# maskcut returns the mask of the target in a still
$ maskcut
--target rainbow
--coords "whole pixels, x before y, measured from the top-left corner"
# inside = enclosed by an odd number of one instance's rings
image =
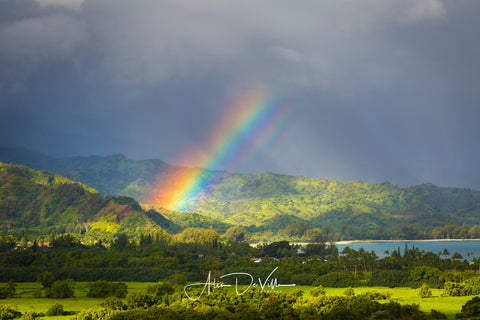
[[[285,108],[279,108],[274,98],[270,95],[265,94],[263,90],[254,90],[248,92],[235,101],[227,110],[212,133],[208,145],[204,150],[198,149],[190,150],[181,157],[177,162],[184,163],[194,159],[199,163],[199,167],[214,170],[222,170],[241,167],[241,165],[250,162],[254,153],[258,151],[268,143],[284,129],[288,119],[288,114]],[[178,211],[187,211],[191,204],[210,183],[211,172],[198,168],[172,167],[172,169],[160,175],[148,199],[148,203]]]

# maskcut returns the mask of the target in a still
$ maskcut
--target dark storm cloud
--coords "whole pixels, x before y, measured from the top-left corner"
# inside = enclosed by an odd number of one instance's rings
[[[59,155],[123,153],[134,158],[154,157],[172,162],[188,148],[205,145],[227,104],[249,88],[260,85],[270,89],[291,112],[290,125],[281,138],[260,150],[245,172],[277,171],[281,173],[375,182],[387,180],[400,185],[410,185],[424,182],[480,188],[480,171],[477,167],[480,157],[478,121],[480,117],[480,43],[477,38],[479,4],[475,1],[448,2],[439,0],[291,1],[281,0],[207,1],[45,0],[7,0],[0,2],[0,135],[2,146],[23,146]]]

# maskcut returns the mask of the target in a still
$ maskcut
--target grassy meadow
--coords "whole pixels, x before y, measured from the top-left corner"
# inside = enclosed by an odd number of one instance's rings
[[[19,311],[23,313],[32,311],[45,313],[50,307],[56,303],[62,304],[65,311],[73,311],[78,312],[92,308],[97,308],[104,299],[102,298],[91,298],[87,297],[82,289],[82,282],[77,282],[74,297],[65,299],[35,298],[34,293],[42,288],[39,283],[17,283],[16,297],[8,299],[0,300],[0,304],[13,304],[17,306]],[[460,311],[461,307],[466,301],[470,300],[473,296],[459,297],[441,297],[442,289],[432,289],[432,297],[426,298],[418,298],[417,289],[407,288],[365,287],[354,287],[355,294],[373,290],[379,292],[383,292],[388,291],[392,293],[391,300],[404,304],[419,304],[422,311],[429,312],[434,309],[446,314],[449,319],[455,319],[455,314]],[[128,292],[146,291],[147,286],[155,283],[143,282],[128,282]],[[313,286],[297,286],[293,287],[280,287],[276,289],[286,293],[296,289],[300,289],[304,291],[304,296],[308,297]],[[327,295],[343,295],[345,288],[325,288]],[[45,317],[41,319],[71,319],[71,314],[65,316]],[[230,294],[235,294],[234,287],[229,288]]]

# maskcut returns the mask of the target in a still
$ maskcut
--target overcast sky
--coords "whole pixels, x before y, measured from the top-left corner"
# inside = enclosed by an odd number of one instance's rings
[[[0,0],[0,147],[23,147],[59,156],[121,153],[135,159],[158,158],[174,164],[192,147],[205,147],[225,111],[236,98],[255,87],[261,87],[289,112],[288,124],[267,145],[257,146],[248,163],[238,166],[215,168],[234,172],[259,173],[267,171],[292,175],[375,182],[389,181],[402,187],[428,182],[443,186],[480,188],[480,0],[400,0],[325,1],[317,0],[239,0],[231,1],[209,0]],[[189,165],[200,165],[191,158]]]

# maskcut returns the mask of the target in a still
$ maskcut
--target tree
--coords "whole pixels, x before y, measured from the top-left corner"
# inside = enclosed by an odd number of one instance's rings
[[[218,233],[211,227],[210,228],[204,231],[200,237],[199,241],[202,243],[210,245],[213,247],[217,247],[217,243],[220,237]]]
[[[114,240],[112,244],[112,248],[117,249],[115,250],[121,251],[125,250],[128,244],[128,239],[127,235],[122,233],[118,238]]]
[[[53,305],[47,310],[46,315],[50,317],[53,316],[60,316],[64,315],[65,311],[64,313],[63,305],[59,304],[60,303],[56,303]]]
[[[71,248],[75,247],[79,244],[78,242],[73,235],[69,234],[64,234],[51,240],[50,246],[54,248]]]
[[[461,253],[456,252],[452,255],[452,259],[456,260],[460,260],[463,259],[463,255],[459,254]]]
[[[0,236],[0,252],[6,252],[11,250],[15,248],[17,239],[14,237],[9,235],[7,236]]]
[[[281,310],[281,305],[277,297],[275,296],[270,296],[263,304],[261,307],[262,312],[266,320],[267,319],[280,319],[282,308]]]
[[[245,232],[243,228],[238,226],[236,226],[229,228],[225,233],[225,235],[224,235],[227,241],[235,242],[239,242],[244,241],[245,237]]]
[[[159,282],[158,284],[152,285],[147,287],[147,293],[152,295],[157,299],[165,295],[170,294],[174,292],[174,290],[170,282],[166,281],[164,282]]]
[[[184,243],[196,242],[203,234],[206,229],[202,228],[198,228],[190,227],[185,229],[180,233],[175,236],[175,237],[178,242],[186,242]]]
[[[127,294],[127,285],[122,282],[108,282],[104,280],[98,280],[94,282],[89,284],[88,283],[87,295],[88,297],[103,298],[110,297],[125,298]]]
[[[431,289],[429,287],[426,283],[423,283],[421,287],[421,288],[418,289],[418,295],[420,298],[424,298],[431,297],[432,295]]]
[[[326,241],[326,239],[321,229],[317,228],[312,228],[314,229],[309,229],[305,232],[305,236],[304,237],[306,241],[310,241],[314,243],[318,243],[324,245]]]
[[[44,288],[50,288],[55,281],[55,279],[54,275],[50,272],[48,270],[37,275],[37,281],[41,283]]]
[[[11,280],[4,286],[0,287],[0,299],[4,299],[13,297],[15,295],[16,289],[16,285],[14,281],[15,280]]]
[[[187,278],[182,274],[173,274],[169,276],[168,281],[173,287],[175,287],[181,285],[185,285],[187,282]]]
[[[304,247],[302,248],[303,252],[304,255],[308,257],[309,256],[317,255],[317,256],[321,257],[325,256],[326,252],[326,245],[323,243],[315,243],[313,244],[308,244]]]
[[[235,310],[235,314],[238,315],[238,318],[241,319],[255,320],[259,320],[263,319],[263,318],[257,310],[253,308],[248,304],[241,302],[236,306]]]
[[[318,276],[314,274],[308,273],[299,273],[292,275],[292,276],[290,280],[292,284],[293,283],[297,285],[311,285],[316,282],[316,281],[318,278]]]
[[[154,296],[154,295],[139,291],[140,292],[130,293],[127,297],[127,307],[130,309],[142,308],[146,309],[151,307],[152,306],[158,301]]]
[[[27,247],[28,243],[28,228],[24,228],[24,234],[22,240],[21,238],[22,244],[22,245],[25,249]]]
[[[110,309],[113,310],[125,310],[127,306],[126,305],[121,299],[113,296],[106,298],[100,305],[104,308]]]
[[[141,232],[139,244],[142,247],[152,244],[153,240],[152,236],[151,234],[147,234],[145,235],[142,233]]]
[[[73,288],[74,286],[73,282],[70,280],[65,280],[61,281],[57,281],[53,283],[51,287],[46,289],[46,296],[49,298],[55,298],[59,299],[68,298],[73,296],[74,292]]]
[[[295,250],[294,249],[292,245],[291,247],[288,241],[279,241],[277,242],[273,242],[263,247],[263,255],[266,256],[278,258],[283,258],[281,257],[289,256],[295,254],[296,256],[296,252],[291,252]]]
[[[480,315],[480,299],[479,297],[475,297],[465,303],[466,304],[462,306],[461,313],[458,318],[462,318],[467,319],[471,318],[472,319],[477,319]]]
[[[452,259],[454,260],[454,275],[456,272],[456,268],[458,263],[462,258],[463,260],[463,256],[460,253],[456,252],[452,255]]]
[[[295,238],[299,239],[303,237],[308,227],[308,225],[304,222],[300,222],[298,223],[292,224],[286,227],[285,230],[285,235],[289,238]]]

